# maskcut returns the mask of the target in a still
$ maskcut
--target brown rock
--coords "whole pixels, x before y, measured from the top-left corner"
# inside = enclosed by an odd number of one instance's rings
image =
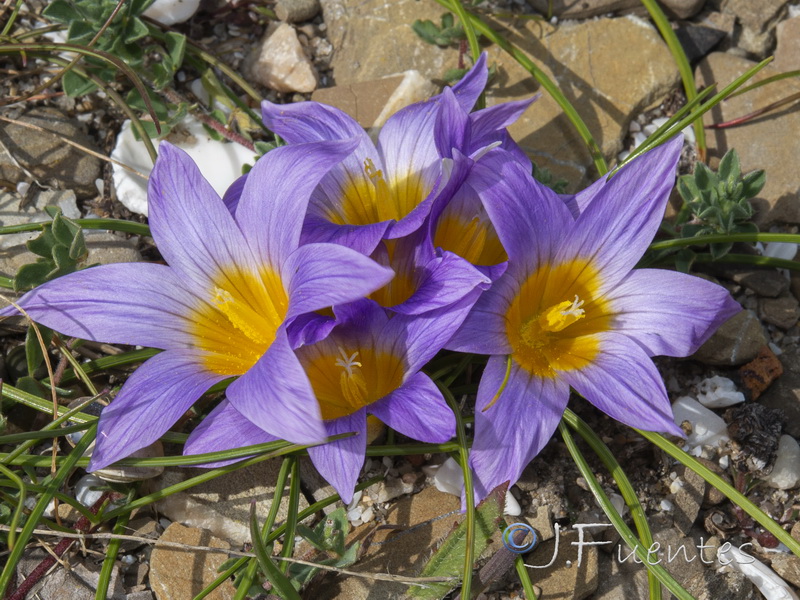
[[[800,155],[800,137],[795,133],[800,130],[800,111],[781,111],[772,113],[738,126],[708,131],[707,140],[710,156],[719,158],[730,148],[737,149],[744,173],[755,169],[765,169],[767,173],[766,186],[752,202],[757,210],[755,220],[762,229],[773,223],[800,223],[800,205],[794,157]],[[743,116],[794,93],[800,92],[800,82],[788,78],[779,86],[765,86],[722,102],[704,116],[705,124],[719,123]],[[698,85],[706,85],[714,81],[721,86],[726,85],[753,66],[753,62],[730,54],[712,53],[698,65],[697,72]],[[761,70],[750,82],[755,82],[781,72],[769,66]]]
[[[44,130],[35,130],[16,124],[4,124],[0,129],[0,179],[13,182],[30,181],[26,171],[32,174],[43,185],[57,189],[72,189],[80,198],[90,198],[97,195],[95,181],[100,175],[100,159],[65,143],[62,139],[68,139],[96,152],[100,152],[92,140],[84,133],[77,122],[57,109],[49,107],[36,107],[23,114],[18,121],[34,125]],[[25,170],[20,170],[17,163]],[[14,160],[9,159],[8,152]]]
[[[509,40],[521,49],[554,80],[585,121],[607,160],[611,160],[620,151],[631,117],[664,96],[677,83],[677,71],[669,51],[656,30],[644,21],[635,17],[616,19],[601,19],[556,27],[529,20],[508,33]],[[549,168],[556,178],[566,179],[570,184],[570,191],[576,191],[588,183],[587,170],[591,169],[592,162],[585,145],[556,103],[546,92],[510,129],[510,133],[538,166]],[[528,97],[539,89],[529,73],[503,51],[494,46],[489,48],[489,63],[498,64],[498,74],[487,92],[487,106]],[[620,47],[637,48],[636,52],[627,53],[624,61],[619,60]]]
[[[779,576],[795,586],[800,586],[800,558],[792,554],[783,554],[777,553],[772,555],[771,566]]]
[[[431,486],[418,494],[400,500],[389,508],[386,518],[388,527],[377,529],[369,525],[364,525],[353,532],[349,541],[360,540],[366,545],[366,554],[350,569],[366,573],[387,572],[398,575],[416,576],[438,543],[452,528],[455,523],[462,518],[459,499],[455,496],[440,492]],[[328,579],[320,590],[309,590],[308,597],[318,600],[354,600],[393,599],[403,597],[408,588],[404,585],[355,577],[340,576],[333,580]]]
[[[774,56],[774,60],[770,65],[778,71],[787,71],[796,70],[799,63],[800,65],[800,17],[795,17],[781,22],[777,26],[776,32],[777,40],[777,45]]]
[[[779,359],[768,346],[764,346],[754,360],[740,367],[739,371],[742,385],[748,398],[755,401],[771,384],[776,379],[783,374],[783,367]]]
[[[692,470],[684,467],[678,470],[678,474],[681,478],[684,485],[679,489],[675,495],[674,502],[675,509],[673,512],[674,524],[682,533],[687,534],[697,519],[706,491],[706,482],[702,477]]]
[[[763,320],[782,329],[787,330],[796,325],[800,316],[800,305],[797,299],[792,295],[788,293],[778,298],[764,298],[759,301],[760,315]]]
[[[428,80],[424,79],[420,73],[412,70],[402,74],[369,81],[341,85],[316,90],[312,95],[311,100],[335,106],[354,118],[365,129],[382,126],[388,117],[407,105],[425,100],[436,92],[436,87]]]
[[[448,68],[455,68],[458,63],[458,51],[453,48],[441,49],[424,41],[413,31],[411,24],[416,20],[432,20],[438,25],[444,9],[434,2],[419,2],[415,0],[394,0],[387,2],[380,0],[321,0],[324,20],[327,26],[328,38],[334,49],[331,65],[337,85],[361,81],[366,81],[414,69],[418,70],[425,79],[440,79]]]
[[[783,275],[776,270],[755,269],[741,272],[737,272],[732,275],[732,279],[736,282],[756,292],[759,296],[773,298],[777,297],[788,289],[789,283]]]
[[[734,366],[742,364],[754,359],[762,347],[768,343],[762,327],[756,315],[751,311],[745,310],[735,315],[721,326],[698,350],[692,357],[708,365],[723,366]]]
[[[688,19],[698,13],[705,3],[705,0],[661,0],[660,5],[661,3],[665,13],[670,17],[680,19]]]
[[[561,19],[583,19],[611,13],[626,12],[641,8],[641,3],[633,0],[582,0],[577,2],[573,0],[528,0],[528,4],[543,15],[551,14]]]
[[[308,93],[317,88],[317,75],[313,65],[306,55],[293,27],[285,23],[269,29],[260,46],[254,49],[245,64],[244,69],[253,80],[279,92],[293,92]]]
[[[529,576],[542,589],[541,600],[580,600],[589,596],[597,589],[599,580],[597,547],[593,545],[579,545],[579,534],[577,530],[570,529],[559,532],[558,553],[555,555],[556,539],[550,540],[542,543],[531,553],[525,556],[525,564],[538,567],[549,564],[553,560],[552,565],[545,568],[528,568]],[[583,544],[591,544],[593,540],[590,527],[583,530]],[[581,562],[578,564],[578,553],[581,549]]]
[[[158,600],[190,600],[218,577],[218,569],[227,558],[227,554],[198,550],[169,548],[156,545],[152,553],[150,563],[150,583]],[[186,527],[177,523],[171,523],[158,540],[193,546],[200,546],[227,549],[231,548],[229,544],[215,537],[208,530]],[[235,589],[230,581],[226,581],[207,597],[212,600],[226,600],[233,597]]]
[[[774,42],[774,30],[785,10],[788,0],[763,0],[755,3],[750,0],[723,0],[722,5],[722,11],[735,15],[741,27],[740,33],[736,42],[737,46],[760,57],[764,56]]]

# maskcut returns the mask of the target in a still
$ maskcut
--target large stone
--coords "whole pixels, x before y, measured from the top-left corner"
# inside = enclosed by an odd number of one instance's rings
[[[775,52],[775,59],[770,65],[778,71],[789,71],[796,70],[799,63],[800,65],[800,16],[785,20],[779,23],[776,30],[777,40],[777,46]]]
[[[600,19],[556,28],[538,21],[525,21],[519,28],[505,32],[509,40],[520,48],[555,82],[583,119],[608,161],[620,152],[631,118],[664,96],[678,82],[678,73],[670,53],[656,30],[644,21],[634,16],[616,19]],[[538,165],[550,169],[556,177],[565,178],[570,184],[569,191],[576,191],[585,185],[592,161],[586,146],[555,101],[546,92],[508,131]],[[530,74],[505,52],[494,46],[489,49],[489,63],[497,63],[499,73],[487,91],[487,105],[529,97],[540,89]],[[635,52],[628,52],[624,61],[619,60],[620,48],[636,48]]]
[[[768,342],[761,325],[755,313],[745,310],[735,315],[723,324],[696,352],[692,357],[706,364],[717,366],[736,366],[753,360]]]
[[[168,496],[158,503],[159,510],[172,520],[191,526],[210,530],[216,536],[238,543],[250,542],[249,522],[251,501],[256,501],[256,512],[259,522],[263,522],[267,517],[275,491],[274,485],[280,468],[280,460],[268,460],[231,472],[206,482],[196,485],[185,491]],[[156,489],[162,489],[201,474],[203,470],[195,468],[172,468],[167,470],[154,483]],[[280,524],[285,521],[288,513],[288,488],[286,488],[276,522]],[[309,506],[301,494],[300,499],[300,511]]]
[[[365,129],[382,126],[390,116],[410,104],[426,100],[436,92],[436,86],[414,69],[404,73],[369,81],[341,85],[316,90],[312,95],[311,100],[337,107],[352,117]]]
[[[800,223],[800,202],[795,162],[800,150],[800,112],[783,110],[768,114],[735,127],[708,130],[707,139],[710,156],[721,157],[728,149],[735,148],[739,155],[743,171],[766,169],[766,185],[752,203],[757,209],[755,220],[762,229],[774,223]],[[767,85],[720,103],[704,116],[705,124],[719,123],[743,116],[773,103],[791,94],[800,92],[800,82],[786,78],[778,85]],[[722,88],[755,64],[751,61],[729,54],[713,53],[698,65],[697,76],[700,86],[715,82]],[[767,65],[750,82],[755,82],[780,72]]]
[[[620,12],[629,12],[634,9],[642,8],[641,2],[636,0],[527,0],[529,5],[541,14],[546,16],[551,14],[561,19],[583,19]]]
[[[722,0],[722,11],[731,14],[735,15],[741,27],[736,43],[741,48],[760,57],[764,56],[774,42],[774,29],[784,12],[789,0],[761,0],[757,3],[750,0]]]
[[[414,69],[419,71],[425,79],[440,79],[448,69],[457,67],[458,51],[453,48],[441,49],[422,40],[410,27],[415,20],[431,20],[438,24],[445,9],[434,2],[421,2],[414,0],[321,0],[324,20],[327,26],[328,38],[334,48],[331,65],[337,85],[359,81],[365,81]]]
[[[160,537],[158,541],[183,544],[188,548],[163,547],[156,546],[152,553],[150,561],[150,584],[158,600],[191,600],[219,576],[218,569],[227,558],[224,552],[212,552],[202,549],[194,550],[190,547],[199,546],[224,549],[231,548],[228,543],[213,536],[209,531],[185,526],[173,522]],[[231,581],[226,581],[208,596],[208,600],[225,600],[233,597],[235,590]]]
[[[49,107],[36,107],[26,112],[19,118],[20,122],[35,125],[38,129],[33,129],[17,124],[3,124],[0,128],[0,179],[12,182],[30,181],[29,172],[42,185],[57,189],[72,189],[81,197],[93,197],[98,193],[94,182],[100,175],[100,159],[63,142],[66,139],[99,153],[95,144],[82,130],[77,122],[57,109]]]
[[[376,529],[369,525],[362,526],[351,534],[350,541],[361,540],[363,544],[369,541],[365,555],[349,569],[366,573],[388,573],[404,576],[416,576],[440,541],[462,517],[458,498],[429,487],[418,494],[404,498],[389,507],[386,517],[386,527]],[[307,597],[322,600],[383,600],[403,598],[409,587],[403,584],[372,580],[367,578],[339,576],[334,579],[328,578],[320,589],[307,591]],[[497,542],[501,544],[499,532]]]
[[[559,533],[559,537],[542,543],[530,554],[525,556],[525,564],[529,566],[528,571],[532,579],[543,592],[538,596],[542,600],[581,600],[596,591],[599,581],[597,548],[590,532],[599,530],[585,527],[582,541],[578,530],[569,529]],[[540,568],[549,564],[546,568]]]
[[[292,92],[310,93],[317,87],[317,74],[311,62],[306,55],[294,29],[291,25],[283,23],[268,31],[259,48],[254,49],[244,67],[246,73],[254,80],[269,88],[283,93]]]

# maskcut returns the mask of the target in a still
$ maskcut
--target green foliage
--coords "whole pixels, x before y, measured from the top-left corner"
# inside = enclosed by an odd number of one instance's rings
[[[77,270],[88,254],[83,234],[80,226],[72,220],[63,217],[60,210],[48,207],[53,218],[52,222],[44,225],[42,232],[37,238],[29,241],[26,245],[29,250],[40,257],[35,263],[22,266],[18,271],[13,281],[15,291],[28,290],[45,282]]]
[[[148,37],[150,32],[148,25],[139,17],[154,0],[130,0],[118,13],[93,45],[95,49],[107,52],[117,57],[139,73],[157,89],[162,89],[170,83],[183,62],[186,43],[185,35],[170,31],[161,37],[161,43],[157,43]],[[43,10],[43,15],[54,22],[67,25],[67,42],[86,47],[97,35],[110,17],[118,4],[117,0],[54,0]],[[95,83],[71,71],[63,79],[64,91],[71,96],[79,96],[94,90]],[[86,57],[86,70],[104,80],[111,82],[115,77],[115,71],[103,62]]]
[[[694,174],[682,176],[678,182],[677,188],[684,201],[684,206],[678,219],[681,237],[687,238],[705,235],[743,233],[755,233],[759,230],[751,220],[754,210],[749,200],[757,195],[765,184],[766,176],[764,170],[758,170],[742,175],[738,155],[732,148],[722,159],[716,174],[702,162],[697,163]],[[710,245],[711,254],[716,259],[720,258],[730,251],[733,243],[718,243]]]
[[[466,39],[463,26],[454,24],[454,16],[450,13],[446,13],[441,16],[441,25],[439,26],[429,20],[417,20],[412,24],[412,28],[416,34],[426,42],[442,47],[447,47],[454,44],[457,44]]]
[[[342,507],[332,512],[312,529],[298,523],[296,531],[316,549],[328,558],[314,560],[318,563],[339,568],[345,568],[355,563],[357,559],[360,543],[356,542],[347,547],[345,542],[350,529],[346,513],[346,509]],[[306,565],[293,564],[289,568],[288,573],[294,585],[299,589],[310,581],[319,569]]]
[[[552,174],[547,168],[539,167],[535,164],[532,164],[533,169],[532,173],[534,178],[539,182],[550,188],[558,194],[564,194],[568,185],[567,181],[563,179],[556,179],[555,182]]]
[[[350,527],[344,506],[331,513],[313,529],[298,523],[295,531],[321,554],[313,561],[319,564],[341,568],[346,568],[356,562],[360,545],[358,541],[346,547],[346,540]],[[271,546],[265,546],[259,537],[256,542],[257,528],[252,530],[254,542],[254,551],[259,558],[261,569],[261,576],[252,580],[247,595],[255,598],[264,594],[266,580],[272,587],[272,591],[284,598],[291,598],[316,575],[319,569],[310,565],[291,564],[286,575],[279,571],[270,557]],[[237,557],[226,561],[218,568],[218,572],[224,572],[238,562]],[[245,576],[245,570],[240,570],[234,577],[234,586],[238,588]],[[291,592],[286,586],[291,586]]]
[[[465,558],[467,538],[467,520],[462,520],[448,535],[423,568],[419,577],[461,577]],[[500,525],[503,521],[503,515],[507,485],[502,485],[495,488],[475,509],[475,527],[474,556],[480,556],[492,541],[499,547],[501,538]],[[425,588],[417,587],[410,589],[409,594],[413,598],[436,599],[444,597],[454,586],[446,583],[434,583]]]

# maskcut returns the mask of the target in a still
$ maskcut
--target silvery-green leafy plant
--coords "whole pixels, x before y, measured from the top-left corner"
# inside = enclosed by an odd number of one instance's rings
[[[685,203],[680,220],[687,220],[680,229],[681,236],[685,238],[705,235],[743,233],[756,233],[759,229],[751,220],[754,210],[750,202],[762,189],[767,179],[764,170],[754,170],[742,176],[738,154],[732,149],[725,154],[716,173],[701,162],[697,163],[694,174],[680,177],[678,183],[678,190]],[[711,255],[717,259],[728,253],[732,246],[732,242],[710,244]]]

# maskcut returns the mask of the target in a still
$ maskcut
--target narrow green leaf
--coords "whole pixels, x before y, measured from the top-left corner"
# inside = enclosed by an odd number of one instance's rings
[[[172,62],[172,67],[174,71],[180,68],[184,59],[186,47],[186,37],[182,34],[174,32],[167,32],[165,40],[165,46]]]
[[[261,537],[256,516],[255,507],[255,501],[251,502],[250,517],[250,530],[254,553],[255,553],[264,574],[273,586],[273,591],[277,593],[285,600],[301,600],[298,593],[292,585],[291,581],[281,572],[272,560],[270,555]]]

